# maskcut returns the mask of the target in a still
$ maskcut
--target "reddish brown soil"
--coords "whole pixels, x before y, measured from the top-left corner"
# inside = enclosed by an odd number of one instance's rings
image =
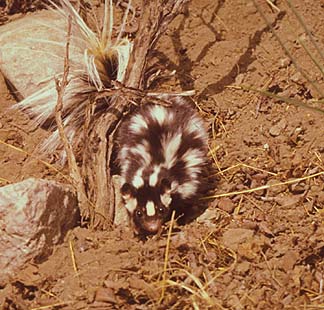
[[[272,186],[266,189],[207,200],[209,208],[204,218],[182,227],[175,228],[169,244],[167,240],[167,231],[146,241],[139,240],[131,233],[118,229],[103,232],[80,228],[74,229],[48,260],[40,264],[30,263],[13,282],[0,291],[0,304],[4,309],[320,309],[324,307],[323,281],[324,233],[323,219],[324,199],[324,114],[263,96],[255,92],[232,88],[245,85],[262,90],[270,90],[278,95],[302,100],[309,105],[324,108],[314,101],[320,96],[291,63],[251,1],[193,0],[185,15],[178,16],[160,42],[155,55],[168,69],[177,71],[174,80],[162,86],[167,90],[196,89],[196,100],[211,128],[211,148],[215,161],[216,194],[247,190],[267,184]],[[314,52],[310,41],[285,1],[274,1],[282,13],[270,7],[266,0],[257,2],[298,64],[324,93],[324,78],[299,43],[300,38]],[[15,102],[1,79],[0,88],[0,140],[31,152],[46,134],[44,130],[35,128],[27,116],[7,109]],[[0,143],[0,176],[2,184],[18,181],[31,176],[60,179],[36,159]],[[324,50],[324,1],[295,0],[295,6],[322,51]],[[273,185],[297,178],[305,178],[290,184]],[[166,270],[164,264],[167,243],[169,247]]]

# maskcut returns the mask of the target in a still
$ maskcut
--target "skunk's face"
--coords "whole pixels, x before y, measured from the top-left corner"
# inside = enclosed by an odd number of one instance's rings
[[[140,233],[149,234],[155,234],[160,230],[162,226],[170,217],[170,205],[172,201],[170,182],[166,179],[162,179],[160,183],[153,187],[148,184],[143,184],[143,186],[136,188],[132,185],[125,182],[121,188],[121,193],[123,197],[125,205],[132,217],[136,227]]]

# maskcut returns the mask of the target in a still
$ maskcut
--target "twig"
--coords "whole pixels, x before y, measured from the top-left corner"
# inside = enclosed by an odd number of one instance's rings
[[[168,233],[166,244],[165,254],[164,263],[163,273],[162,282],[162,288],[161,295],[159,301],[159,305],[163,301],[165,293],[166,283],[167,268],[169,256],[170,243],[172,230],[175,217],[175,213],[173,210],[172,214],[169,228]]]
[[[13,183],[7,179],[0,177],[0,182],[3,183],[9,183],[7,184]]]
[[[72,302],[70,301],[66,302],[60,302],[48,305],[46,305],[38,307],[31,308],[30,310],[38,310],[51,309],[64,306],[70,304],[72,304]]]
[[[270,7],[277,11],[279,14],[280,10],[271,0],[266,0],[266,1]]]
[[[83,216],[87,216],[86,212],[86,208],[88,205],[87,197],[85,191],[81,175],[79,170],[77,164],[71,145],[68,140],[65,134],[63,125],[62,118],[63,101],[64,93],[69,82],[68,80],[69,70],[69,51],[70,43],[72,28],[72,18],[69,14],[68,22],[68,26],[66,40],[66,47],[64,61],[64,69],[62,79],[60,82],[56,77],[55,81],[57,93],[57,103],[55,109],[55,117],[59,134],[63,144],[67,156],[69,169],[73,184],[77,191],[78,200],[80,204],[81,214]]]
[[[79,285],[81,286],[81,281],[80,276],[77,265],[75,255],[73,244],[73,241],[71,240],[69,240],[69,247],[72,263],[73,269],[76,277],[77,277]]]
[[[218,198],[223,197],[225,197],[237,195],[249,193],[261,190],[267,189],[278,186],[287,185],[296,183],[309,179],[324,175],[324,171],[322,171],[317,173],[307,176],[283,182],[279,182],[274,184],[269,184],[254,188],[240,191],[218,194],[210,196],[202,197],[201,200]]]

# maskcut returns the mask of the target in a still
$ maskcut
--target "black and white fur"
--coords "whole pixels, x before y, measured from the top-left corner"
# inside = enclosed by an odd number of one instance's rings
[[[125,205],[134,221],[135,227],[138,232],[153,234],[157,233],[164,222],[168,220],[172,210],[183,211],[191,206],[199,196],[204,186],[202,175],[207,162],[207,132],[204,122],[195,110],[194,104],[186,99],[179,97],[171,97],[167,99],[173,104],[169,107],[155,104],[147,104],[140,107],[128,116],[123,122],[118,130],[116,139],[118,151],[117,158],[122,179],[121,190]]]

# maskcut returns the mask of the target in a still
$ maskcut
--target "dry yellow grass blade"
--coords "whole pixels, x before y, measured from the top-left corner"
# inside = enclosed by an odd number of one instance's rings
[[[74,250],[72,240],[69,241],[69,246],[71,257],[73,268],[74,271],[77,276],[78,276],[78,270],[75,258]]]
[[[219,163],[217,159],[215,151],[211,149],[210,145],[208,143],[208,146],[209,152],[219,172],[215,175],[220,174],[224,177],[226,177],[223,175],[223,171],[222,171]]]
[[[307,34],[311,42],[320,56],[322,60],[323,62],[324,60],[324,54],[320,47],[318,45],[312,34],[312,33],[308,28],[302,17],[298,11],[294,6],[291,0],[285,0],[286,4],[287,3],[294,14],[300,25],[302,25],[302,26],[304,30]]]
[[[176,287],[182,290],[185,290],[191,294],[190,299],[192,303],[191,306],[198,309],[200,304],[197,299],[198,298],[205,306],[212,307],[217,307],[220,309],[225,309],[220,305],[215,298],[208,293],[208,289],[216,279],[233,268],[237,261],[236,254],[232,250],[222,247],[217,241],[212,238],[213,232],[209,232],[205,237],[201,239],[201,245],[205,252],[207,254],[216,247],[220,251],[225,251],[224,254],[225,255],[232,257],[233,261],[230,266],[226,266],[217,268],[217,270],[213,270],[213,276],[209,277],[203,276],[204,281],[200,278],[204,273],[204,268],[196,274],[195,271],[191,272],[187,270],[188,266],[180,261],[176,261],[174,262],[180,266],[180,268],[174,268],[167,270],[171,273],[169,277],[166,281],[167,287]],[[183,280],[183,275],[186,275],[186,280]]]
[[[13,183],[11,181],[5,178],[0,177],[0,182],[3,183],[9,183],[7,184]]]
[[[178,270],[184,273],[194,282],[195,286],[189,285],[183,282],[180,283],[173,280],[168,279],[166,283],[170,286],[177,287],[181,289],[185,290],[194,296],[197,297],[202,300],[209,306],[216,306],[220,308],[221,309],[225,309],[211,297],[205,289],[209,286],[203,284],[200,279],[191,273],[184,269],[175,269],[173,270]]]
[[[213,199],[223,197],[233,196],[236,195],[245,194],[261,190],[267,189],[278,186],[287,185],[297,183],[301,181],[317,177],[321,175],[324,175],[324,171],[320,171],[320,172],[307,176],[283,182],[280,182],[268,185],[264,185],[259,187],[254,188],[240,191],[231,192],[208,196],[201,198],[202,200],[209,199]]]
[[[164,263],[163,273],[162,280],[162,289],[160,298],[158,302],[158,304],[161,304],[162,300],[163,301],[165,293],[166,285],[167,268],[169,256],[170,243],[172,230],[175,218],[175,211],[172,212],[171,220],[169,226],[168,234],[167,238],[165,254]]]
[[[51,297],[55,298],[61,302],[64,302],[60,300],[55,294],[51,292],[46,290],[47,289],[40,289],[40,291]]]
[[[67,305],[73,303],[71,302],[58,302],[60,303],[56,303],[48,305],[32,308],[29,310],[38,310],[49,309],[53,308],[54,309],[55,307],[59,307]]]
[[[266,1],[271,8],[272,8],[279,13],[280,11],[280,9],[275,5],[273,1],[269,0],[266,0]]]
[[[237,168],[245,167],[246,168],[250,168],[250,169],[262,172],[275,176],[277,176],[277,173],[273,173],[269,171],[259,168],[246,164],[242,163],[239,163],[226,169],[222,170],[215,174],[215,175],[222,174],[223,176],[223,173],[234,169]]]

